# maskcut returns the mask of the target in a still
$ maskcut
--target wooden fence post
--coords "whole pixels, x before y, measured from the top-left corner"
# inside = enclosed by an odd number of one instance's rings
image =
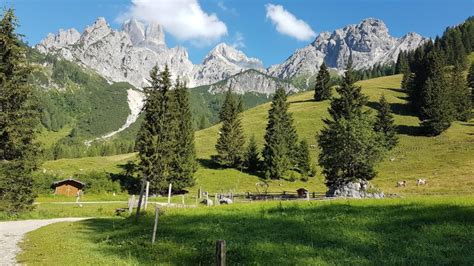
[[[149,193],[149,188],[150,182],[147,181],[146,184],[145,195],[144,206],[144,210],[148,209],[147,208]]]
[[[216,265],[219,266],[225,266],[226,264],[226,244],[225,240],[217,240],[216,245]]]
[[[128,203],[129,213],[130,214],[132,213],[134,204],[135,204],[135,195],[132,195],[129,199]]]
[[[169,186],[168,195],[168,207],[171,203],[171,195],[172,185],[170,182]]]
[[[185,205],[185,198],[183,193],[182,198],[182,204],[184,208]]]
[[[155,243],[157,227],[158,223],[159,215],[159,209],[157,204],[155,207],[155,217],[153,230],[152,237],[152,244],[154,244]]]
[[[141,186],[139,199],[138,202],[136,214],[135,221],[138,221],[139,216],[140,212],[141,204],[142,206],[143,197],[145,186],[146,179],[143,179],[142,182]]]
[[[199,187],[198,192],[198,199],[201,199],[202,195],[202,192],[201,187]]]

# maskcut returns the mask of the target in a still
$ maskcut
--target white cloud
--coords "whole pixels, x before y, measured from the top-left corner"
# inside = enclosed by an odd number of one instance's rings
[[[269,18],[276,27],[276,29],[279,33],[293,37],[300,41],[309,40],[315,37],[316,34],[307,23],[302,20],[298,19],[291,13],[284,9],[284,7],[280,5],[266,4],[266,17]]]
[[[210,43],[217,40],[221,37],[227,34],[227,28],[225,23],[220,20],[215,14],[209,14],[203,11],[197,0],[132,0],[132,4],[127,11],[119,17],[120,21],[130,18],[135,18],[147,22],[153,22],[161,24],[167,32],[181,40],[189,40],[198,43]]]
[[[234,36],[233,41],[231,45],[233,47],[237,49],[246,48],[244,40],[246,40],[241,32],[236,32]]]

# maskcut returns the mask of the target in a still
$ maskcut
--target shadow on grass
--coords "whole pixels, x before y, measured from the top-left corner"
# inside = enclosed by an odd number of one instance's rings
[[[174,265],[214,265],[214,248],[216,239],[225,239],[227,243],[227,264],[285,265],[306,264],[368,264],[375,265],[412,264],[435,265],[443,264],[468,265],[474,261],[474,252],[471,248],[474,244],[474,208],[449,205],[438,205],[430,206],[413,204],[374,206],[354,206],[340,203],[321,206],[289,204],[260,205],[244,209],[234,206],[205,210],[188,210],[186,214],[171,211],[160,216],[156,243],[153,247],[150,242],[152,226],[152,216],[144,217],[139,224],[133,224],[131,220],[101,219],[88,220],[83,222],[92,233],[88,233],[89,241],[102,244],[98,247],[101,254],[127,257],[132,256],[141,264],[168,263]]]
[[[408,104],[396,103],[390,103],[390,108],[392,113],[403,116],[416,116],[416,115],[410,108]],[[379,106],[378,102],[368,102],[367,105],[368,106],[376,110],[380,109],[379,108]]]
[[[425,136],[425,135],[422,128],[419,126],[400,125],[396,125],[396,129],[398,134],[402,134],[410,136]]]
[[[197,160],[200,165],[205,168],[214,169],[224,169],[224,167],[223,167],[214,161],[215,160],[210,159],[198,158]]]

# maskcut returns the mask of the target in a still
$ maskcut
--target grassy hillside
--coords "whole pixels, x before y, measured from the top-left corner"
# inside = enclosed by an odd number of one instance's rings
[[[474,121],[466,123],[462,122],[455,122],[448,131],[437,137],[427,137],[419,135],[418,118],[409,112],[406,100],[406,95],[399,87],[401,75],[390,76],[362,81],[357,83],[363,87],[363,93],[370,97],[369,107],[374,108],[380,96],[384,94],[389,102],[394,113],[400,139],[400,143],[378,167],[379,175],[372,181],[386,192],[405,195],[416,194],[474,194]],[[212,192],[233,190],[238,192],[255,191],[255,183],[259,181],[259,177],[247,174],[234,169],[221,169],[215,166],[209,158],[214,154],[219,125],[196,132],[196,145],[198,157],[201,165],[196,175],[197,185],[190,191],[196,191],[200,186],[204,189]],[[323,126],[322,118],[327,117],[328,101],[318,103],[312,101],[313,92],[309,91],[289,97],[290,105],[290,110],[293,114],[297,130],[300,138],[306,138],[312,146],[316,144],[316,135]],[[96,170],[100,170],[99,166],[108,169],[113,169],[115,164],[124,163],[132,157],[132,155],[112,161],[108,157],[88,158],[72,160],[62,160],[46,162],[43,167],[48,170],[65,174],[73,174],[79,169],[85,169],[97,164]],[[271,104],[267,103],[251,109],[243,113],[243,125],[247,136],[255,134],[258,144],[262,145],[268,110]],[[312,191],[326,191],[319,167],[317,177],[311,179],[307,182],[270,181],[270,191],[294,190],[299,187],[305,187]],[[428,185],[421,187],[416,186],[414,181],[418,178],[424,178],[428,179]],[[396,188],[395,183],[399,180],[407,180],[409,185],[405,188]],[[315,162],[317,157],[317,147],[311,150]]]
[[[214,265],[215,240],[225,239],[227,244],[227,264],[232,265],[413,265],[471,265],[474,260],[474,225],[472,219],[474,213],[473,198],[440,198],[430,197],[421,199],[351,200],[296,202],[267,202],[208,208],[163,209],[159,219],[156,244],[151,245],[151,234],[153,226],[153,215],[151,211],[136,224],[133,219],[113,218],[99,218],[73,223],[59,223],[44,227],[27,234],[27,240],[20,245],[23,251],[18,257],[18,263],[31,265]],[[92,206],[72,207],[81,212],[86,210],[100,217],[113,213],[114,206],[102,206],[98,209]],[[60,212],[67,214],[70,210]]]

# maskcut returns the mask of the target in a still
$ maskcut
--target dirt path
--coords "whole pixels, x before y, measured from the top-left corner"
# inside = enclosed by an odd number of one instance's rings
[[[58,218],[56,219],[34,220],[10,221],[0,222],[0,265],[15,265],[16,261],[15,257],[20,251],[18,244],[23,238],[26,233],[33,231],[39,228],[53,223],[62,222],[71,222],[83,220],[88,218]]]

